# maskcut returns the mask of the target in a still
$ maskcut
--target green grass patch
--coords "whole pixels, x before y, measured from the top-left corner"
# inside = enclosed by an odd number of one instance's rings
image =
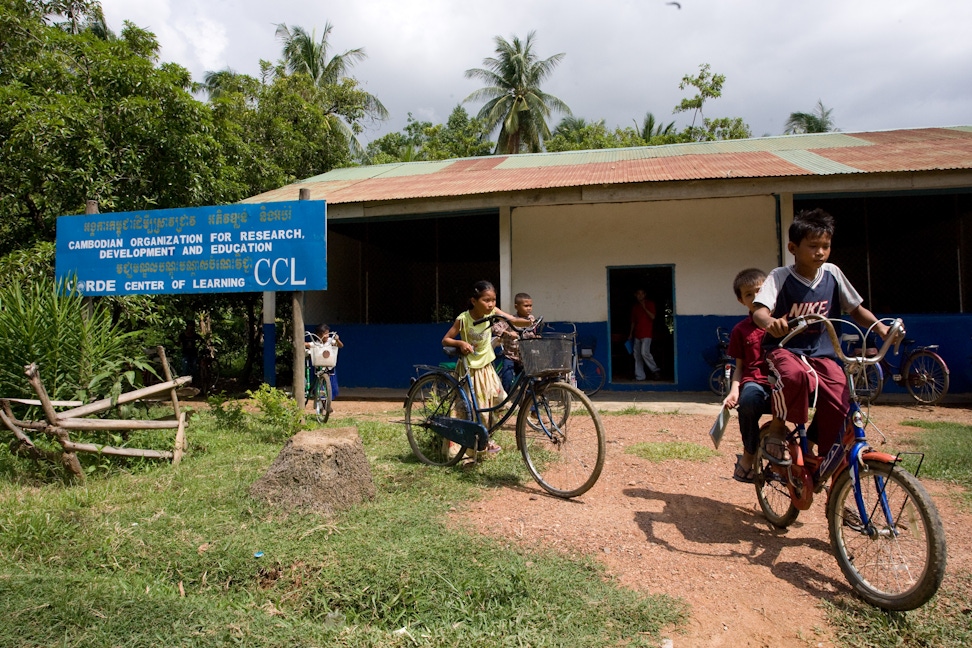
[[[972,643],[972,622],[969,617],[969,602],[972,598],[972,575],[960,574],[949,587],[943,587],[933,599],[920,609],[908,612],[884,612],[866,604],[856,598],[843,598],[833,603],[824,603],[829,622],[837,629],[838,643],[843,646],[858,648],[888,648],[904,646],[924,646],[940,648],[964,648]]]
[[[922,429],[921,432],[913,435],[907,440],[908,445],[925,455],[920,472],[920,477],[945,481],[961,486],[966,490],[961,498],[967,507],[972,508],[972,426],[946,422],[908,421],[902,424]],[[908,466],[909,470],[914,471],[914,467]]]
[[[501,431],[500,441],[510,449],[474,468],[435,469],[418,463],[410,453],[402,425],[375,420],[336,418],[324,427],[356,425],[363,439],[377,489],[376,499],[335,517],[280,512],[251,499],[247,490],[278,454],[283,441],[264,418],[225,407],[219,414],[199,413],[189,429],[190,449],[178,468],[148,461],[93,474],[84,485],[70,486],[54,478],[17,479],[18,461],[0,444],[0,588],[0,645],[35,646],[404,646],[427,645],[498,646],[550,646],[657,645],[661,631],[685,623],[688,613],[684,602],[665,596],[647,596],[615,586],[593,559],[571,560],[553,552],[526,550],[447,525],[445,516],[497,484],[529,481],[509,431]]]
[[[695,461],[706,461],[710,458],[719,455],[714,450],[694,443],[678,442],[646,442],[632,445],[625,449],[625,453],[634,455],[653,462],[661,462],[672,459],[677,459]]]

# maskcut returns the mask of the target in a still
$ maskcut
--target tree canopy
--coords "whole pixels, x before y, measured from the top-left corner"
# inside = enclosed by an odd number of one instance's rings
[[[541,60],[534,50],[535,31],[531,31],[524,40],[514,36],[511,42],[497,36],[495,40],[497,56],[484,59],[484,68],[469,69],[465,73],[466,77],[484,82],[487,86],[470,94],[463,102],[486,100],[476,117],[484,121],[490,132],[500,127],[495,153],[502,154],[542,151],[543,141],[551,136],[547,120],[554,110],[571,115],[570,108],[560,99],[543,91],[541,85],[550,75],[566,54],[560,53]]]
[[[790,134],[821,133],[839,130],[835,125],[832,118],[832,109],[826,108],[820,99],[812,112],[797,112],[791,113],[785,125],[784,134]]]

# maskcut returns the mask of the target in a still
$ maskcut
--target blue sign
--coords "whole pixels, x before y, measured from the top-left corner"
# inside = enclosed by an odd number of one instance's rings
[[[324,201],[293,201],[261,204],[246,204],[58,217],[56,238],[56,276],[58,280],[76,280],[79,293],[88,296],[143,294],[167,294],[323,290],[327,288],[326,257],[326,207]]]

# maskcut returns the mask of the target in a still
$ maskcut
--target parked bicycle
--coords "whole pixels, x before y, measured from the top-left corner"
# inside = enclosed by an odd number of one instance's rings
[[[763,425],[755,481],[757,499],[768,521],[782,529],[793,523],[801,511],[810,508],[814,494],[829,487],[826,509],[830,540],[840,568],[856,592],[868,603],[884,609],[901,611],[914,609],[926,603],[937,591],[943,579],[946,562],[945,534],[937,508],[916,476],[923,459],[922,453],[899,453],[895,455],[873,450],[868,444],[865,432],[867,421],[858,404],[855,381],[862,368],[880,363],[892,345],[897,346],[905,334],[902,320],[893,320],[886,341],[873,355],[845,356],[830,319],[812,314],[790,322],[790,333],[780,341],[780,347],[811,324],[823,323],[847,372],[851,403],[844,430],[832,447],[813,451],[804,425],[792,430],[786,440],[792,461],[784,467],[763,452],[762,437],[767,436],[770,424]],[[900,465],[905,454],[918,458],[914,476]]]
[[[486,449],[492,436],[516,413],[516,444],[531,475],[544,490],[558,497],[571,498],[587,492],[599,478],[605,459],[605,435],[599,414],[587,396],[579,389],[562,379],[572,368],[572,341],[562,337],[524,338],[523,334],[541,324],[539,319],[531,328],[511,327],[518,333],[523,371],[517,376],[504,402],[492,407],[480,407],[472,387],[464,356],[457,356],[456,374],[440,366],[416,365],[419,375],[413,381],[404,404],[406,433],[413,452],[422,463],[435,466],[450,466],[460,463],[469,448],[475,453]],[[490,316],[477,321],[495,323],[500,316]]]
[[[716,354],[706,359],[713,368],[708,381],[710,390],[724,399],[728,395],[731,384],[731,380],[734,364],[734,359],[728,355],[730,333],[722,327],[717,327],[716,332],[717,339]]]
[[[325,340],[313,333],[305,332],[305,340],[310,341],[306,352],[311,361],[310,365],[305,364],[305,399],[313,398],[315,405],[315,416],[320,423],[326,423],[332,410],[333,397],[331,377],[336,368],[338,353],[338,347],[334,344],[336,333],[330,333]]]
[[[870,404],[876,401],[883,391],[885,381],[890,377],[892,381],[906,389],[917,402],[928,405],[938,404],[947,393],[949,388],[949,370],[945,362],[937,352],[939,345],[916,346],[914,339],[906,339],[901,344],[901,353],[895,353],[899,362],[893,366],[886,356],[878,364],[851,365],[857,371],[858,397],[863,404]],[[867,342],[874,336],[851,333],[841,335],[841,341],[846,345],[844,350],[855,355],[872,355],[876,352],[874,346],[868,347]],[[864,346],[854,346],[862,339],[866,340]]]
[[[601,390],[606,383],[606,372],[602,363],[593,357],[596,346],[596,340],[592,338],[581,341],[575,324],[569,323],[571,333],[556,332],[549,327],[544,330],[544,336],[560,336],[572,341],[572,356],[571,371],[567,376],[570,383],[580,389],[588,396],[593,396]]]

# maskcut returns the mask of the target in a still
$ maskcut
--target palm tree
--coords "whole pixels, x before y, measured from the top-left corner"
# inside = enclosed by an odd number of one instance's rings
[[[522,151],[537,152],[542,151],[542,142],[551,136],[547,120],[553,109],[570,115],[570,109],[562,100],[541,90],[540,86],[566,54],[560,53],[540,61],[533,49],[535,32],[531,31],[524,42],[514,35],[511,43],[499,36],[495,38],[497,57],[483,59],[484,68],[468,69],[465,73],[466,78],[479,79],[488,85],[469,95],[463,102],[487,100],[476,117],[484,121],[490,132],[500,125],[500,130],[495,154],[514,154]]]
[[[656,122],[656,119],[652,112],[647,112],[640,126],[635,119],[635,125],[639,135],[645,142],[649,142],[654,137],[675,134],[675,122],[673,121],[666,125]]]
[[[363,48],[356,48],[329,57],[331,46],[328,39],[333,28],[332,23],[326,22],[320,41],[316,40],[316,29],[309,33],[302,27],[296,26],[291,29],[284,23],[278,24],[275,34],[283,43],[283,61],[289,73],[303,73],[310,77],[317,86],[336,85],[343,79],[349,77],[351,68],[358,62],[367,58]],[[374,95],[367,93],[366,110],[378,119],[387,119],[388,111]]]
[[[812,113],[797,112],[791,113],[785,125],[784,134],[823,133],[840,130],[835,127],[831,114],[833,109],[826,108],[820,99],[818,101],[814,110]]]

